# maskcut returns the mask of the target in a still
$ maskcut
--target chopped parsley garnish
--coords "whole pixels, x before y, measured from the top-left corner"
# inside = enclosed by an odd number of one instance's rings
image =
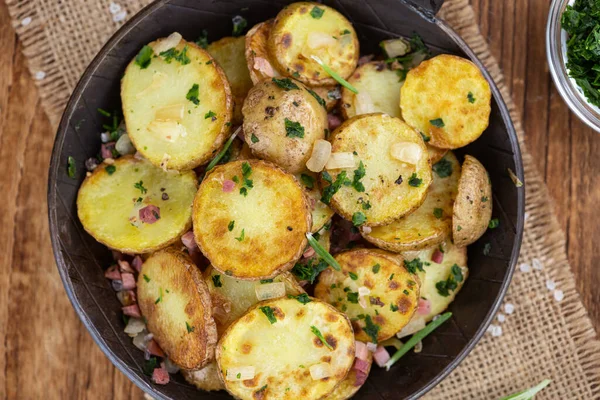
[[[352,222],[354,226],[360,226],[366,222],[367,218],[364,213],[360,212],[355,212],[352,217]]]
[[[410,261],[404,260],[404,265],[408,272],[412,274],[416,274],[418,269],[418,271],[424,271],[423,266],[423,262],[419,259],[421,258],[416,258]]]
[[[166,63],[171,63],[172,59],[174,59],[179,62],[183,65],[188,65],[191,61],[187,53],[187,46],[186,46],[179,52],[176,48],[172,48],[162,52],[160,54],[164,59]]]
[[[236,376],[237,379],[240,379],[241,377],[241,373],[238,373]]]
[[[307,187],[309,189],[313,189],[314,187],[314,178],[311,176],[303,173],[300,177],[302,182],[306,188]]]
[[[381,267],[379,263],[375,264],[372,268],[372,272],[375,274],[379,272]]]
[[[294,71],[292,74],[293,77],[297,79],[301,78],[300,77],[300,73],[298,71]]]
[[[363,210],[367,210],[371,208],[372,207],[370,203],[370,201],[367,201],[362,203],[362,208]]]
[[[423,141],[427,143],[428,142],[429,142],[431,138],[429,137],[431,136],[428,136],[421,132],[419,132],[422,137]]]
[[[273,283],[273,279],[261,279],[260,282],[262,284]]]
[[[298,90],[300,89],[291,79],[287,78],[280,79],[276,78],[272,78],[272,82],[276,84],[280,87],[286,91],[293,90],[295,89]]]
[[[306,264],[298,263],[293,267],[292,272],[299,280],[304,280],[308,281],[312,284],[316,279],[319,274],[323,271],[328,268],[328,263],[321,259],[317,263],[314,259],[310,259]]]
[[[105,168],[106,172],[110,175],[112,175],[116,170],[116,166],[112,165],[107,165]]]
[[[310,14],[314,19],[320,19],[323,15],[325,11],[324,9],[317,7],[319,6],[314,6],[311,11]]]
[[[340,35],[344,35],[352,33],[351,32],[350,30],[346,29],[340,33],[342,34]]]
[[[433,210],[433,214],[437,219],[441,219],[443,215],[443,209],[439,208],[434,208]]]
[[[256,143],[259,142],[259,139],[253,132],[251,136],[251,141],[252,143]]]
[[[208,46],[208,34],[207,30],[202,30],[199,37],[198,38],[195,42],[195,44],[204,49],[206,49]]]
[[[194,83],[187,93],[186,95],[186,99],[190,101],[195,105],[199,105],[200,102],[198,97],[199,95],[199,85],[195,83]]]
[[[242,165],[242,173],[243,179],[242,188],[240,188],[240,194],[247,196],[248,190],[252,188],[253,188],[253,180],[248,179],[252,172],[252,168],[248,162],[243,162]]]
[[[188,333],[193,333],[195,329],[195,327],[189,325],[189,324],[186,320],[186,328]]]
[[[486,256],[490,254],[491,248],[491,243],[488,242],[484,244],[484,247],[482,253]]]
[[[153,50],[150,46],[146,45],[144,45],[137,55],[135,60],[135,64],[137,64],[140,68],[141,69],[145,69],[150,65],[152,56],[153,56]]]
[[[147,283],[150,282],[151,279],[145,274],[143,274],[143,278]]]
[[[349,276],[352,280],[356,280],[358,279],[358,275],[356,273],[350,272],[349,271]]]
[[[360,192],[364,192],[365,188],[361,181],[361,179],[365,176],[366,172],[366,171],[363,163],[361,159],[358,169],[354,170],[354,175],[352,183],[352,185],[356,191]]]
[[[289,137],[294,137],[303,138],[305,133],[305,129],[299,122],[295,122],[290,120],[287,118],[285,118],[285,122],[286,136]]]
[[[453,291],[457,289],[459,283],[463,281],[464,277],[461,268],[455,263],[451,268],[450,274],[448,278],[444,281],[440,281],[436,283],[436,288],[439,294],[444,297],[448,297],[450,295],[450,291]]]
[[[308,295],[309,294],[304,293],[300,293],[302,294],[296,295],[298,296],[288,295],[288,298],[294,298],[303,304],[306,304],[312,301]]]
[[[366,325],[363,329],[364,332],[371,338],[373,343],[377,343],[378,333],[381,327],[376,324],[374,324],[372,320],[370,315],[365,316],[365,321]]]
[[[422,183],[422,179],[417,177],[417,175],[415,171],[410,177],[408,181],[408,184],[413,187],[419,187]]]
[[[228,231],[231,232],[234,228],[235,224],[235,220],[231,220],[228,225]]]
[[[317,93],[312,90],[308,88],[307,89],[307,90],[318,102],[322,107],[326,108],[326,103],[324,99],[320,97]]]
[[[337,175],[335,182],[333,182],[330,174],[326,170],[322,174],[322,178],[327,182],[331,184],[325,188],[324,188],[321,200],[325,204],[329,205],[331,199],[340,188],[345,181],[348,180],[346,171],[342,171],[341,173]]]
[[[144,374],[149,375],[147,376],[152,376],[154,370],[158,365],[158,361],[156,357],[149,357],[151,358],[146,361],[145,361],[142,367]]]
[[[273,324],[277,322],[277,320],[274,314],[273,309],[269,306],[261,306],[263,307],[258,307],[267,318],[271,324]]]
[[[453,170],[452,167],[452,163],[445,158],[442,158],[440,161],[433,165],[432,169],[440,178],[444,178],[448,177],[452,174]]]
[[[494,229],[498,227],[499,225],[499,220],[498,218],[494,218],[489,221],[488,229]]]
[[[359,298],[358,292],[347,292],[347,300],[351,303],[358,304],[358,296]]]
[[[331,350],[334,350],[332,346],[326,341],[319,329],[314,326],[311,326],[311,332],[316,335],[323,344],[324,345]]]
[[[254,393],[256,394],[262,392],[267,389],[268,385],[265,384],[265,385],[260,388],[257,392]],[[257,395],[256,397],[258,397]]]
[[[481,199],[482,202],[487,202],[489,200],[488,197],[484,196],[482,196]]]
[[[233,27],[232,36],[236,37],[241,35],[248,24],[246,19],[241,16],[237,15],[232,18]]]
[[[390,309],[392,312],[396,312],[398,310],[398,306],[394,305],[396,304],[391,303],[390,305]]]
[[[219,275],[213,275],[212,277],[213,285],[216,287],[222,287],[221,276]]]
[[[428,121],[432,124],[430,125],[432,125],[439,128],[443,128],[445,126],[444,122],[442,118],[439,118]]]
[[[244,240],[245,236],[245,229],[242,229],[240,236],[235,238],[235,240],[236,240],[240,242]]]
[[[462,228],[459,224],[457,227],[457,231],[461,231],[462,229]]]
[[[73,179],[75,178],[76,171],[76,167],[75,160],[72,156],[68,156],[67,161],[67,173],[70,178]]]
[[[213,120],[213,121],[216,120],[216,115],[218,115],[211,110],[210,110],[205,114],[204,118],[206,119],[210,119],[209,118]]]
[[[101,108],[97,108],[97,111],[102,115],[106,117],[111,118],[112,116],[112,114],[105,110]]]
[[[394,275],[396,274],[392,273],[389,278],[389,281],[392,281],[394,277]]]
[[[161,288],[159,288],[159,297],[155,300],[155,304],[157,304],[162,301],[163,297],[163,289]]]
[[[146,194],[147,193],[147,189],[143,186],[143,182],[141,179],[140,181],[134,184],[134,186],[135,188],[140,190],[142,194]]]
[[[469,103],[473,104],[475,102],[475,98],[472,92],[468,92],[467,98],[469,102]]]

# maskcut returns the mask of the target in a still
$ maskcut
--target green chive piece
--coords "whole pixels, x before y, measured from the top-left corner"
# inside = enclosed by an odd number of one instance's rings
[[[342,270],[338,263],[328,251],[323,248],[313,236],[310,232],[305,234],[310,245],[321,258],[328,264],[333,268],[338,271]]]
[[[214,168],[220,160],[225,154],[231,145],[233,141],[241,129],[241,127],[239,127],[231,136],[227,141],[222,149],[209,164],[206,169],[206,172],[208,172]]]
[[[526,390],[504,397],[499,400],[528,400],[533,399],[533,397],[551,383],[551,380],[545,379],[536,386]]]
[[[339,75],[323,62],[319,57],[312,55],[311,58],[316,62],[333,78],[339,83],[354,93],[357,94],[359,93],[357,89]]]

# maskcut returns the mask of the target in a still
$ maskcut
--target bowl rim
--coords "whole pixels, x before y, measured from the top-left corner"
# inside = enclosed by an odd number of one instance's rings
[[[58,220],[56,212],[58,171],[61,165],[60,150],[63,146],[71,117],[84,92],[100,62],[115,46],[122,39],[154,12],[173,0],[157,0],[142,9],[113,34],[96,55],[84,71],[68,101],[59,124],[52,151],[49,169],[47,197],[50,233],[52,246],[57,268],[67,295],[78,316],[96,343],[109,360],[131,381],[146,393],[161,400],[171,400],[135,373],[107,346],[104,339],[76,298],[73,286],[67,272],[58,234]],[[515,235],[508,267],[496,298],[479,328],[458,355],[437,375],[418,390],[408,397],[408,399],[417,399],[432,389],[450,374],[472,350],[484,335],[500,307],[510,284],[520,252],[524,227],[525,191],[525,185],[517,190],[517,220],[515,226]],[[508,109],[499,90],[490,74],[471,48],[466,43],[446,22],[428,12],[424,12],[408,0],[399,0],[424,19],[436,25],[459,46],[462,51],[476,64],[490,85],[493,97],[497,104],[509,137],[517,177],[525,184],[522,158],[517,135]]]

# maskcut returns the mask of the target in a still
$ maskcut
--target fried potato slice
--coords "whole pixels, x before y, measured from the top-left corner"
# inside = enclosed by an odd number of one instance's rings
[[[136,159],[132,156],[125,156],[116,160],[111,165],[104,163],[97,167],[91,175],[84,180],[78,192],[77,203],[78,216],[85,230],[99,242],[113,249],[130,254],[148,253],[165,247],[177,241],[181,235],[191,228],[191,204],[198,187],[196,175],[193,171],[182,172],[172,171],[166,172],[145,160]],[[140,210],[152,205],[158,207],[157,215],[159,219],[153,223],[145,223],[140,220]]]
[[[317,232],[328,222],[329,222],[335,213],[334,211],[320,200],[322,195],[318,183],[318,174],[309,171],[305,171],[300,174],[296,174],[296,178],[302,185],[304,187],[310,201],[312,218],[312,233]]]
[[[328,125],[326,110],[301,82],[286,78],[279,80],[275,78],[264,80],[255,85],[250,91],[242,109],[244,120],[243,127],[245,140],[255,156],[275,163],[287,171],[293,173],[298,173],[306,169],[306,163],[311,155],[313,144],[316,140],[325,138],[325,131]]]
[[[323,400],[344,400],[349,399],[357,393],[362,386],[361,382],[357,382],[357,370],[354,368],[352,368],[344,380],[335,388],[333,392],[323,398]],[[371,352],[368,352],[367,359],[368,366],[366,372],[367,376],[369,374],[372,366],[373,357]]]
[[[447,154],[448,150],[446,149],[440,149],[435,147],[428,144],[426,144],[426,145],[432,165],[436,164],[438,162]]]
[[[340,13],[334,9],[319,3],[305,2],[297,2],[285,7],[277,16],[271,29],[268,41],[269,53],[278,70],[293,76],[297,79],[310,86],[323,86],[336,84],[335,80],[311,57],[315,56],[345,79],[349,77],[356,67],[359,55],[359,42],[352,24]]]
[[[330,268],[322,272],[314,292],[316,297],[327,302],[348,315],[351,320],[357,340],[376,343],[388,339],[403,328],[410,320],[417,307],[420,291],[420,282],[417,276],[408,272],[402,264],[402,259],[398,255],[375,249],[358,249],[339,253],[335,257],[341,267],[341,271],[336,271]],[[368,291],[364,296],[359,295],[360,291]]]
[[[200,249],[218,271],[240,279],[268,279],[290,269],[301,255],[307,243],[305,234],[311,230],[311,219],[310,206],[302,188],[293,176],[267,162],[254,160],[232,162],[215,168],[207,175],[200,186],[194,201],[193,217],[195,237]]]
[[[270,32],[274,19],[271,19],[260,23],[251,28],[246,35],[245,48],[245,55],[249,72],[253,83],[256,84],[264,79],[282,76],[271,61],[268,51],[268,40]]]
[[[155,253],[144,261],[137,283],[137,296],[140,309],[147,323],[147,327],[169,359],[182,368],[193,370],[202,368],[213,358],[217,337],[216,326],[211,314],[212,310],[210,294],[199,270],[186,253],[170,248]]]
[[[130,62],[121,81],[121,97],[123,108],[123,113],[131,140],[137,150],[155,165],[170,169],[186,170],[194,168],[210,160],[223,144],[230,130],[233,106],[232,96],[230,86],[224,72],[208,53],[194,44],[182,40],[178,45],[159,56],[150,58],[146,67],[142,68],[137,61],[137,57]],[[148,45],[153,48],[158,42],[153,42]]]
[[[197,388],[206,391],[214,391],[225,390],[225,386],[218,372],[218,367],[216,361],[213,361],[201,369],[196,371],[190,370],[181,370],[182,375],[187,382],[193,385]]]
[[[459,178],[461,175],[460,164],[452,152],[449,152],[438,164],[434,165],[433,181],[430,187],[424,202],[416,211],[388,225],[375,227],[368,229],[361,228],[361,233],[364,238],[378,247],[391,251],[399,252],[422,249],[440,244],[450,236],[452,231],[452,218],[454,201],[457,195]]]
[[[413,262],[430,263],[423,266],[423,271],[416,269],[421,282],[421,298],[425,299],[430,302],[429,312],[424,314],[416,313],[413,319],[421,319],[428,323],[435,316],[445,311],[462,287],[468,276],[467,255],[467,247],[458,247],[448,241],[442,245],[444,251],[442,262],[438,264],[431,259],[434,252],[439,251],[438,246],[433,247],[417,252],[406,252],[401,254],[407,262]],[[457,287],[453,290],[448,290],[446,294],[443,288],[441,292],[435,287],[440,282],[447,281],[452,275]],[[460,274],[456,276],[463,276],[459,282],[452,273],[452,269],[455,264],[460,268]]]
[[[326,169],[321,175],[321,184],[324,193],[331,191],[327,187],[339,179],[340,188],[332,197],[329,205],[344,218],[351,221],[360,213],[366,218],[365,225],[370,226],[386,225],[414,211],[424,202],[432,177],[429,157],[421,136],[401,120],[384,114],[368,114],[352,117],[336,129],[330,139],[332,143],[332,153],[354,153],[354,167],[342,169]],[[417,148],[416,165],[408,164],[393,157],[391,151],[398,144]],[[353,183],[362,163],[364,167],[364,177],[359,179],[365,191],[358,191],[362,186]],[[346,174],[346,179],[342,179],[342,174]],[[349,185],[341,183],[346,180]]]
[[[285,272],[272,279],[251,281],[245,280],[238,280],[221,273],[210,266],[204,273],[205,280],[211,295],[213,307],[218,310],[213,313],[219,334],[222,335],[226,328],[232,323],[242,316],[248,309],[259,302],[256,290],[257,286],[267,285],[271,283],[283,283],[285,286],[285,294],[290,295],[298,295],[305,292],[290,272]]]
[[[265,400],[290,399],[317,400],[331,392],[346,376],[354,361],[355,351],[354,336],[348,318],[328,304],[313,298],[304,304],[296,299],[281,298],[262,302],[253,307],[237,321],[232,324],[219,341],[216,352],[217,362],[227,390],[236,398],[252,400],[259,398]],[[244,367],[254,369],[253,377],[244,380],[236,378],[231,372]],[[311,378],[319,367],[323,378],[318,379]],[[279,349],[276,344],[281,342],[283,337],[285,341],[285,349]]]
[[[207,47],[207,51],[218,63],[225,73],[229,82],[234,101],[233,119],[232,120],[233,125],[240,125],[242,122],[242,116],[241,109],[245,98],[248,92],[253,85],[246,62],[245,53],[245,37],[225,37],[212,43]]]
[[[458,193],[453,208],[453,219],[452,224],[453,238],[455,245],[460,247],[469,245],[481,237],[487,229],[492,215],[492,191],[490,178],[484,166],[475,158],[469,155],[466,155],[463,163],[461,175],[458,186]]]
[[[404,120],[410,125],[419,131],[431,137],[430,145],[445,149],[454,149],[465,146],[478,138],[488,126],[491,109],[491,90],[488,83],[477,66],[470,61],[457,56],[442,54],[425,61],[415,68],[410,70],[402,87],[400,104]]]
[[[378,112],[384,113],[394,117],[401,118],[400,107],[400,89],[404,83],[395,72],[388,68],[384,61],[373,61],[362,65],[357,68],[348,80],[358,91],[358,95],[346,88],[342,89],[341,109],[345,118],[348,119],[356,115]]]

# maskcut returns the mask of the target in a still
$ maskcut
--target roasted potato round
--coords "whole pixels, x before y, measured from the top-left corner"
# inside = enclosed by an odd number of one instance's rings
[[[214,391],[225,390],[225,386],[218,372],[218,367],[216,361],[213,361],[201,369],[196,371],[190,370],[180,370],[185,380],[199,389],[206,391]]]
[[[255,156],[275,163],[291,173],[298,173],[304,170],[307,161],[310,157],[313,144],[317,139],[324,139],[327,126],[327,114],[325,109],[304,85],[289,78],[278,79],[274,78],[261,81],[251,89],[246,99],[242,110],[244,117],[243,129],[246,142],[250,147]]]
[[[417,273],[421,282],[421,290],[420,294],[421,298],[429,302],[429,307],[422,307],[426,310],[429,309],[429,312],[424,314],[415,314],[414,319],[421,319],[428,323],[435,316],[442,313],[448,307],[462,287],[468,276],[467,257],[467,247],[457,247],[449,241],[440,246],[444,251],[442,254],[442,260],[439,264],[432,260],[432,255],[436,252],[441,252],[437,246],[417,252],[406,252],[402,254],[406,262],[415,265],[421,265],[422,269],[417,266]],[[448,279],[456,284],[456,287],[452,290],[453,284],[448,285]]]
[[[271,61],[268,51],[268,40],[270,32],[274,19],[271,19],[260,23],[251,28],[246,35],[245,48],[245,55],[248,69],[253,83],[256,84],[264,79],[281,76]]]
[[[421,136],[401,120],[384,114],[368,114],[352,117],[335,130],[331,138],[332,146],[332,157],[337,153],[344,153],[351,158],[354,154],[354,167],[331,169],[329,162],[321,176],[321,185],[323,189],[323,199],[326,204],[330,197],[330,206],[344,218],[358,225],[376,226],[388,224],[414,211],[424,202],[432,177],[429,157]],[[411,149],[411,154],[404,155],[403,162],[392,155],[392,150],[399,146],[403,149]]]
[[[306,234],[311,228],[311,219],[310,206],[302,188],[294,177],[272,164],[262,161],[250,160],[248,161],[237,161],[216,167],[205,177],[195,197],[193,215],[195,237],[199,247],[215,268],[221,272],[237,278],[254,280],[271,278],[293,267],[294,263],[301,255],[307,243]]]
[[[124,156],[109,164],[104,163],[97,167],[91,175],[85,179],[79,190],[77,200],[77,212],[84,229],[98,241],[112,249],[131,254],[148,253],[167,246],[175,241],[191,227],[191,204],[198,187],[196,175],[193,171],[182,172],[172,171],[166,172],[145,160],[136,159],[132,156]],[[150,218],[141,218],[150,213]]]
[[[252,308],[242,317],[231,325],[219,341],[216,352],[216,359],[227,390],[236,398],[246,400],[267,399],[319,399],[331,392],[346,376],[354,361],[355,351],[354,337],[350,323],[346,316],[336,310],[332,306],[313,298],[306,298],[302,302],[294,298],[281,298],[261,302]],[[286,348],[278,348],[279,343]]]
[[[193,370],[202,368],[213,358],[217,337],[216,325],[212,317],[212,307],[210,294],[199,270],[186,253],[173,249],[166,249],[153,254],[144,261],[137,283],[137,296],[139,307],[146,321],[148,329],[169,359],[182,368]]]
[[[305,171],[300,174],[296,174],[296,178],[304,187],[310,200],[312,219],[312,228],[311,232],[317,232],[334,216],[335,212],[320,200],[322,195],[318,185],[318,178],[317,174],[309,171]]]
[[[458,193],[453,208],[452,228],[454,244],[459,247],[466,246],[474,242],[484,234],[488,227],[492,214],[492,193],[491,182],[485,168],[478,160],[471,156],[466,155],[462,168],[462,172],[458,186]]]
[[[388,225],[375,227],[367,229],[362,228],[361,233],[364,238],[378,247],[391,251],[399,252],[422,249],[440,244],[450,236],[452,231],[452,220],[454,200],[457,194],[459,177],[461,176],[460,164],[452,152],[449,152],[438,164],[434,165],[433,181],[423,204],[414,212]]]
[[[121,97],[124,116],[129,136],[136,149],[155,165],[165,168],[183,170],[192,169],[206,162],[213,157],[222,145],[230,130],[233,106],[232,94],[227,78],[221,68],[205,50],[183,40],[176,46],[153,58],[151,50],[160,44],[160,40],[149,44],[129,63],[121,82]],[[142,61],[141,55],[147,55],[147,62]]]
[[[356,363],[360,361],[355,360],[354,367],[350,371],[344,380],[335,388],[333,392],[323,398],[323,400],[344,400],[349,399],[356,394],[363,384],[362,381],[357,381],[357,374]],[[366,374],[369,374],[372,366],[373,356],[371,352],[368,351],[366,364],[367,362]]]
[[[342,89],[341,109],[345,118],[348,119],[356,115],[378,112],[384,113],[394,117],[401,118],[400,107],[400,89],[404,81],[400,80],[396,72],[389,69],[384,61],[374,61],[362,65],[357,68],[348,80],[359,92],[358,95],[346,88]]]
[[[298,2],[285,7],[277,16],[271,28],[268,43],[269,53],[278,70],[293,76],[309,86],[318,86],[335,85],[336,81],[311,57],[315,56],[345,79],[349,77],[356,67],[359,55],[359,43],[353,26],[343,15],[334,9],[319,3],[305,2]]]
[[[426,145],[431,162],[432,166],[433,165],[437,163],[447,154],[448,150],[446,149],[440,149],[430,145],[426,144]]]
[[[410,320],[416,309],[419,300],[420,284],[419,278],[401,265],[402,258],[397,255],[374,249],[359,249],[339,253],[335,257],[341,267],[341,271],[336,271],[330,268],[322,272],[315,288],[315,297],[327,302],[348,315],[351,320],[357,340],[376,343],[388,339],[403,328]]]
[[[214,313],[213,314],[219,334],[222,334],[229,325],[239,318],[252,306],[265,298],[258,298],[259,294],[262,296],[265,292],[257,292],[257,287],[262,289],[267,292],[276,293],[281,290],[281,296],[290,295],[298,295],[305,292],[290,272],[285,272],[272,279],[256,281],[240,280],[230,277],[210,267],[204,273],[205,280],[211,294]]]
[[[445,149],[453,149],[465,146],[477,139],[488,126],[491,109],[491,88],[476,65],[465,59],[452,55],[442,54],[423,62],[418,66],[408,72],[405,82],[401,89],[401,97],[400,101],[403,119],[410,125],[419,131],[431,137],[430,145]]]
[[[207,47],[207,51],[218,63],[225,73],[229,82],[234,101],[233,119],[232,120],[233,125],[240,125],[242,122],[242,116],[241,109],[245,98],[253,83],[250,77],[245,56],[245,37],[225,37],[212,43]]]

